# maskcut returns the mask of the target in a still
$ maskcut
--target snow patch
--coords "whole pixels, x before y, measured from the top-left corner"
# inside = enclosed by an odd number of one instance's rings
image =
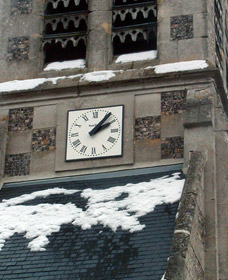
[[[190,235],[190,232],[186,230],[175,230],[174,234],[175,232],[175,234],[178,233],[182,233],[188,235]]]
[[[166,272],[161,279],[162,280],[167,280],[165,278]]]
[[[105,71],[96,71],[85,74],[84,73],[83,77],[80,79],[83,80],[90,82],[97,82],[101,81],[108,80],[116,76],[114,72],[115,71],[109,70]]]
[[[83,76],[80,74],[76,75],[66,76],[59,77],[49,78],[42,78],[23,80],[16,80],[3,83],[0,83],[0,92],[8,92],[13,91],[28,90],[33,89],[44,83],[49,82],[54,83],[52,84],[57,84],[58,81],[64,79],[71,79]]]
[[[208,67],[209,66],[205,60],[194,60],[196,61],[191,61],[172,63],[154,66],[155,72],[155,73],[159,74],[166,73],[184,71],[195,70],[200,69],[204,69]]]
[[[101,224],[105,227],[109,227],[115,232],[119,226],[123,230],[133,232],[142,230],[146,225],[140,223],[139,218],[153,211],[156,206],[165,203],[173,203],[179,200],[183,189],[184,180],[180,178],[179,173],[175,173],[170,177],[165,177],[154,179],[149,182],[144,182],[136,184],[129,184],[100,190],[86,189],[81,191],[81,197],[87,199],[87,203],[86,210],[79,208],[73,203],[63,204],[54,204],[42,203],[34,206],[22,205],[25,202],[40,197],[46,198],[48,196],[54,194],[59,194],[70,195],[80,191],[78,190],[71,190],[56,188],[39,191],[2,201],[0,204],[0,251],[4,245],[5,241],[11,237],[16,233],[20,234],[25,233],[24,237],[29,240],[28,247],[32,251],[44,251],[46,246],[49,242],[48,238],[51,234],[60,230],[61,225],[66,224],[71,224],[81,227],[82,230],[90,229],[93,225]],[[119,199],[123,193],[125,195],[123,199]]]
[[[121,55],[116,59],[115,63],[124,63],[138,61],[151,60],[156,58],[157,56],[157,51],[155,50],[151,50],[153,51],[149,51],[134,53]]]
[[[67,69],[71,69],[78,68],[82,69],[85,68],[85,59],[76,59],[78,60],[73,60],[58,62],[49,63],[44,69],[44,71],[48,71],[55,70],[55,71]]]

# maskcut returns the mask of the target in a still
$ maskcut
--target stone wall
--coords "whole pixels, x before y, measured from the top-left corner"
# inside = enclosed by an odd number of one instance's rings
[[[192,152],[186,180],[182,196],[176,221],[176,225],[167,271],[165,277],[166,280],[203,280],[205,272],[205,258],[204,241],[205,235],[204,202],[204,170],[206,162],[206,154],[199,152]]]

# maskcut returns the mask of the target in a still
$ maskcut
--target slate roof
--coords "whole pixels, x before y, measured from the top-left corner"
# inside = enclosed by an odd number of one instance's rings
[[[28,240],[24,238],[22,234],[14,234],[14,236],[7,240],[4,246],[0,252],[0,279],[21,280],[21,279],[42,280],[62,279],[63,280],[126,280],[160,280],[165,272],[169,255],[175,224],[175,216],[177,211],[178,203],[157,205],[154,211],[140,218],[140,221],[147,226],[141,231],[131,233],[120,229],[114,232],[108,227],[105,228],[101,225],[97,225],[88,230],[82,230],[80,227],[69,224],[61,226],[60,231],[52,234],[49,238],[49,243],[46,247],[46,251],[38,252],[31,252],[28,248]],[[12,198],[39,190],[44,190],[48,188],[61,187],[68,189],[83,189],[88,188],[101,189],[124,185],[127,183],[136,183],[171,174],[171,172],[164,173],[121,177],[119,178],[90,180],[29,186],[9,188],[3,187],[0,193],[0,200]],[[37,198],[31,201],[24,202],[23,205],[36,205],[42,203],[58,203],[65,204],[69,202],[75,203],[79,207],[84,209],[86,205],[86,200],[80,197],[80,192],[65,196],[64,194],[55,195],[51,195],[46,198]]]

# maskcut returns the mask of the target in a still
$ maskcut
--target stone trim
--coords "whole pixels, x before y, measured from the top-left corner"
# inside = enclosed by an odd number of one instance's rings
[[[204,170],[206,162],[206,155],[201,152],[192,152],[184,188],[179,207],[179,211],[176,220],[176,224],[168,266],[165,277],[166,280],[183,280],[187,279],[192,280],[196,279],[200,280],[204,279],[205,266],[204,261],[205,254],[204,249],[204,184],[203,182]]]

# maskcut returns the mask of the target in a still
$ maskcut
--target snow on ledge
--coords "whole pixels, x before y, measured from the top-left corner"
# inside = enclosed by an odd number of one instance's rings
[[[118,56],[118,57],[115,62],[116,63],[123,63],[139,61],[151,60],[156,58],[157,56],[157,50],[151,50],[153,51],[149,51],[134,53],[126,54]]]
[[[66,76],[50,78],[40,78],[34,79],[20,80],[16,80],[3,83],[0,83],[0,92],[5,92],[18,91],[34,89],[35,88],[42,84],[47,83],[45,82],[50,82],[53,84],[58,84],[56,83],[60,80],[67,79],[71,79],[83,76],[81,74],[77,74],[79,75]]]
[[[108,80],[116,76],[115,73],[116,72],[120,72],[122,71],[117,71],[107,70],[105,71],[98,71],[90,72],[88,73],[83,75],[81,79],[82,81],[85,80],[83,81],[93,82],[97,82],[101,81]]]
[[[82,191],[59,188],[48,189],[43,191],[38,191],[2,201],[0,204],[0,251],[4,246],[5,241],[10,238],[15,234],[24,234],[24,237],[29,240],[28,247],[32,251],[44,251],[46,246],[49,242],[48,236],[55,232],[59,232],[62,224],[70,224],[81,227],[82,230],[87,230],[96,225],[100,224],[106,227],[110,227],[114,232],[119,228],[125,231],[135,232],[143,229],[145,225],[140,223],[139,218],[153,211],[157,205],[176,202],[180,199],[184,183],[184,180],[180,178],[179,173],[175,173],[170,177],[167,176],[136,184],[130,184],[98,190],[94,189],[86,189]],[[71,195],[77,192],[80,192],[81,197],[87,200],[86,210],[79,208],[73,203],[62,204],[58,203],[54,204],[42,203],[35,205],[23,205],[24,202],[33,200],[39,197],[45,198],[53,194],[58,194]],[[122,194],[125,194],[124,198],[120,199]]]
[[[183,71],[195,70],[200,69],[204,69],[208,67],[209,66],[205,60],[196,60],[194,61],[189,61],[172,63],[160,65],[154,66],[155,72],[157,74],[167,73]]]
[[[44,71],[48,71],[55,70],[55,71],[67,69],[71,69],[78,68],[82,69],[85,68],[85,59],[78,59],[76,60],[72,60],[60,62],[56,62],[50,63],[44,68]]]

